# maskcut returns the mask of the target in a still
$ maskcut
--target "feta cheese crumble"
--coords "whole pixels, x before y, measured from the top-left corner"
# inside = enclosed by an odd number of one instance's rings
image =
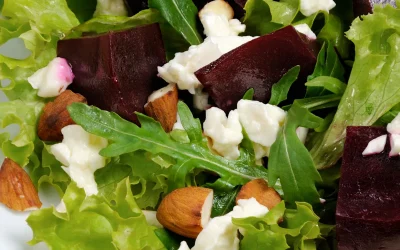
[[[332,0],[301,0],[300,3],[300,12],[305,16],[311,16],[311,15],[320,11],[323,11],[328,12],[336,6],[336,3]]]
[[[313,40],[317,39],[317,37],[316,35],[307,24],[298,24],[300,25],[295,25],[294,28],[299,32],[305,35],[310,39]]]
[[[199,13],[200,19],[204,28],[204,32],[208,36],[202,44],[191,46],[186,52],[176,53],[174,58],[162,67],[158,67],[159,76],[169,83],[176,83],[179,89],[184,90],[188,90],[191,94],[200,93],[195,89],[202,88],[201,83],[194,74],[198,70],[216,60],[226,53],[252,40],[257,37],[240,37],[237,35],[245,30],[245,25],[241,24],[239,20],[233,19],[233,11],[229,4],[221,0],[216,0],[207,4]],[[198,105],[199,108],[205,108],[207,105]]]
[[[218,108],[213,107],[206,111],[206,119],[203,125],[204,129],[204,134],[212,139],[212,148],[216,151],[221,155],[228,159],[233,160],[237,159],[240,155],[239,149],[239,145],[243,138],[241,125],[239,121],[239,116],[237,111],[231,111],[228,117],[226,117],[225,112]]]
[[[106,159],[99,154],[100,150],[106,147],[108,143],[106,139],[87,133],[80,125],[68,125],[61,130],[64,137],[62,143],[51,146],[51,152],[55,157],[59,161],[64,165],[63,168],[66,173],[70,176],[72,180],[76,182],[78,187],[83,188],[85,191],[87,196],[98,194],[98,189],[94,177],[94,172],[99,169],[104,167],[106,163]]]
[[[400,113],[387,125],[387,129],[388,133],[393,134],[400,134]]]
[[[239,200],[237,206],[235,206],[231,212],[225,215],[212,218],[205,228],[200,233],[195,241],[195,245],[191,250],[239,250],[239,245],[238,230],[245,233],[242,229],[232,223],[232,218],[261,217],[265,216],[269,212],[268,208],[258,203],[254,197],[246,200]],[[182,242],[180,246],[179,250],[185,250],[189,249],[186,242]]]
[[[387,139],[387,135],[382,135],[370,141],[365,149],[362,154],[363,156],[368,155],[377,154],[381,153],[384,149],[386,144]]]
[[[74,76],[71,68],[66,59],[57,57],[50,62],[47,66],[35,72],[33,75],[28,78],[28,81],[34,89],[38,89],[38,96],[46,98],[51,97],[55,97],[65,91],[69,85],[73,82]]]

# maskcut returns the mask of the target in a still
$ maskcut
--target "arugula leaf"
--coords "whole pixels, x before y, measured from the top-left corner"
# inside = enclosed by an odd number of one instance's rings
[[[277,105],[286,100],[287,100],[287,95],[292,85],[297,79],[300,72],[300,66],[298,65],[289,70],[278,82],[272,86],[271,94],[271,98],[270,99],[269,104],[273,105]]]
[[[319,195],[315,186],[316,182],[321,181],[321,177],[316,169],[309,152],[297,136],[296,131],[297,127],[316,128],[322,123],[322,119],[312,114],[308,109],[303,107],[295,100],[288,113],[287,119],[274,144],[272,145],[268,162],[269,176],[269,185],[273,186],[279,178],[280,180],[284,194],[285,201],[293,205],[297,201],[305,201],[313,204],[319,202]]]
[[[343,150],[346,126],[368,126],[373,124],[394,106],[397,104],[400,97],[400,86],[396,83],[400,81],[400,53],[400,27],[400,22],[396,17],[400,15],[400,10],[388,5],[384,7],[377,6],[374,10],[374,14],[365,16],[361,19],[356,19],[347,33],[348,38],[355,44],[356,52],[356,57],[348,85],[338,108],[338,110],[330,127],[313,146],[310,151],[317,168],[321,169],[333,166],[338,161],[342,154]]]
[[[191,45],[197,45],[202,43],[202,37],[198,32],[196,28],[197,13],[197,9],[193,2],[189,0],[149,0],[149,7],[153,8],[158,10],[166,21],[177,31],[182,34],[186,41]]]
[[[240,187],[237,187],[232,190],[228,191],[220,191],[214,192],[214,197],[212,206],[212,210],[211,217],[221,216],[226,214],[230,212],[236,204],[236,197],[239,191],[240,191]]]
[[[178,250],[180,246],[180,242],[173,237],[170,232],[169,232],[165,229],[161,228],[163,229],[157,229],[154,231],[157,236],[159,239],[164,245],[167,250]]]
[[[328,76],[319,76],[319,77],[312,79],[314,80],[308,81],[305,85],[308,87],[313,87],[311,88],[317,87],[322,89],[327,90],[334,94],[342,94],[344,93],[347,86],[346,84],[336,78]]]
[[[79,0],[67,0],[67,2],[68,6],[75,15],[79,21],[80,22],[82,23],[92,18],[95,11],[96,10],[97,0],[87,0],[83,1]]]
[[[185,186],[186,176],[195,168],[210,171],[220,176],[220,181],[233,186],[240,185],[257,178],[267,178],[267,171],[263,168],[254,167],[243,161],[231,161],[219,156],[213,154],[206,147],[201,135],[201,125],[199,128],[199,122],[194,120],[193,116],[190,117],[184,110],[189,108],[182,102],[178,105],[180,114],[185,114],[181,117],[183,125],[188,133],[191,143],[189,144],[183,144],[175,141],[164,131],[159,123],[154,121],[153,119],[141,114],[137,114],[142,127],[140,127],[119,117],[117,114],[103,111],[98,108],[76,103],[69,106],[68,109],[73,120],[84,128],[87,132],[106,138],[112,142],[109,146],[101,151],[101,155],[108,157],[112,157],[140,150],[144,150],[154,154],[162,154],[167,155],[175,159],[177,163],[170,170],[168,181],[168,187],[170,191]]]
[[[78,249],[82,250],[107,249],[124,249],[128,250],[155,249],[165,249],[157,237],[154,232],[155,227],[149,226],[144,215],[136,204],[130,189],[130,183],[129,179],[125,179],[118,184],[115,191],[115,198],[111,205],[100,196],[94,196],[86,197],[85,192],[77,187],[75,183],[70,184],[63,199],[67,209],[67,213],[59,213],[53,208],[46,208],[32,212],[27,221],[33,231],[35,237],[28,243],[33,245],[43,241],[52,249]]]
[[[242,99],[245,100],[253,100],[255,90],[254,92],[254,88],[249,88],[251,89],[247,90]]]
[[[344,58],[349,58],[349,52],[350,44],[349,40],[345,37],[344,32],[347,30],[348,26],[346,27],[343,20],[338,17],[338,16],[324,12],[325,22],[324,26],[318,34],[317,38],[326,42],[330,42],[338,51],[340,55]]]
[[[316,249],[316,240],[319,240],[329,232],[333,228],[319,223],[319,217],[314,213],[310,204],[302,202],[296,202],[296,209],[285,209],[285,204],[283,201],[273,208],[262,218],[251,217],[245,218],[233,218],[233,224],[234,224],[245,230],[244,238],[241,242],[240,249],[274,249],[278,250],[285,249]],[[280,218],[283,218],[283,222],[279,224]]]

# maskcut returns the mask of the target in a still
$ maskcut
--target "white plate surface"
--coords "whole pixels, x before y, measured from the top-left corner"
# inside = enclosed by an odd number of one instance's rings
[[[42,243],[35,246],[30,246],[26,243],[32,239],[32,231],[25,221],[29,214],[28,212],[21,213],[19,212],[14,212],[10,210],[2,204],[0,204],[0,250],[44,250],[49,249]],[[12,39],[13,40],[0,47],[0,54],[20,59],[24,58],[29,55],[29,52],[24,48],[21,40]],[[59,199],[54,191],[49,188],[40,189],[40,197],[45,207],[59,202]],[[13,135],[18,131],[18,127],[7,127],[6,129],[0,130],[0,132],[8,131]],[[7,101],[7,99],[0,89],[0,102]],[[4,159],[3,155],[0,150],[0,166]]]

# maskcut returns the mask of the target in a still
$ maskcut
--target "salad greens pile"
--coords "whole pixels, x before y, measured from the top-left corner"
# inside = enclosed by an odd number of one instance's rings
[[[88,132],[109,140],[109,145],[99,153],[107,159],[107,165],[94,174],[100,194],[87,197],[62,169],[60,164],[50,152],[50,145],[40,140],[37,135],[37,122],[44,106],[50,100],[39,97],[26,79],[55,58],[57,41],[66,38],[80,37],[84,34],[97,34],[155,23],[160,24],[168,60],[177,52],[187,51],[188,46],[202,44],[203,38],[197,24],[198,11],[192,0],[149,0],[149,8],[133,16],[93,16],[98,1],[60,0],[1,0],[0,45],[19,37],[31,53],[27,58],[20,60],[0,55],[0,80],[10,80],[10,84],[0,86],[10,101],[0,103],[0,122],[2,129],[14,123],[19,126],[19,133],[12,139],[8,133],[0,133],[0,147],[5,156],[28,168],[32,180],[38,189],[43,183],[49,183],[57,190],[66,206],[66,213],[60,213],[54,208],[45,208],[32,213],[27,222],[35,233],[31,245],[43,241],[53,249],[176,249],[180,246],[175,235],[149,225],[141,209],[155,210],[163,196],[176,189],[187,186],[204,186],[214,189],[213,216],[224,215],[232,209],[240,186],[253,179],[264,178],[282,197],[283,201],[262,218],[233,219],[234,224],[246,230],[239,249],[329,249],[334,233],[334,225],[334,213],[339,173],[338,161],[342,155],[346,125],[362,125],[387,124],[400,110],[400,50],[400,11],[390,6],[376,7],[373,14],[354,19],[351,9],[351,1],[339,0],[331,13],[320,12],[306,18],[300,12],[300,0],[248,0],[245,9],[246,13],[242,20],[247,27],[245,35],[265,35],[288,25],[307,24],[313,29],[322,45],[314,72],[308,78],[306,96],[288,103],[288,91],[299,75],[299,67],[292,68],[273,88],[270,104],[280,106],[287,111],[287,119],[270,151],[267,168],[256,164],[254,147],[244,130],[239,160],[228,160],[210,151],[199,119],[195,118],[187,105],[180,101],[178,105],[179,115],[185,131],[166,133],[158,122],[142,114],[137,114],[141,127],[123,119],[116,114],[78,103],[69,106],[68,110],[73,120]],[[311,129],[305,146],[296,133],[299,126]],[[251,99],[254,91],[249,90],[243,99]]]

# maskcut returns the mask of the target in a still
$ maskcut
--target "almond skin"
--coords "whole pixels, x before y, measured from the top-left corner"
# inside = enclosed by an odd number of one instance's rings
[[[211,189],[199,187],[187,187],[174,190],[163,199],[157,211],[157,220],[166,228],[180,235],[190,238],[196,238],[206,224],[209,220],[212,206],[212,200],[213,190]]]
[[[25,211],[29,210],[38,209],[42,206],[42,204],[39,198],[38,193],[33,184],[30,178],[26,172],[16,163],[10,159],[6,158],[0,170],[0,202],[4,204],[8,207],[13,210],[20,211]]]
[[[169,85],[166,87],[161,89],[154,92],[149,98],[148,102],[144,108],[146,114],[154,119],[159,122],[165,131],[168,132],[172,131],[174,125],[176,121],[177,114],[178,94],[178,90],[176,85]],[[158,98],[153,98],[155,96]]]
[[[47,103],[42,114],[39,120],[38,129],[38,135],[41,140],[58,142],[62,141],[63,137],[61,129],[69,125],[76,124],[71,118],[67,109],[69,105],[76,102],[87,103],[85,97],[79,94],[74,93],[70,90],[66,90],[57,97],[53,102]]]
[[[249,182],[242,187],[238,194],[236,198],[236,202],[241,199],[249,199],[253,197],[262,205],[266,206],[269,210],[271,209],[281,202],[282,200],[279,194],[272,188],[268,186],[267,182],[263,179],[256,179]]]

